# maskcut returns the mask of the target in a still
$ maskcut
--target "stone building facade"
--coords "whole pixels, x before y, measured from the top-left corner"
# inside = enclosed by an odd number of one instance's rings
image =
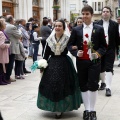
[[[84,5],[82,0],[0,0],[0,15],[4,15],[4,16],[8,14],[12,14],[16,20],[22,18],[27,20],[31,17],[33,17],[39,19],[41,22],[42,20],[42,18],[46,16],[51,18],[51,19],[55,20],[59,18],[65,18],[69,21],[70,21],[71,13],[75,14],[77,16],[75,17],[81,16],[81,9]],[[115,19],[117,14],[118,4],[118,0],[88,0],[88,4],[92,6],[94,10],[94,15],[93,20],[97,20],[101,19],[101,9],[106,5],[110,6],[113,12],[113,19]],[[60,8],[55,8],[56,6]]]

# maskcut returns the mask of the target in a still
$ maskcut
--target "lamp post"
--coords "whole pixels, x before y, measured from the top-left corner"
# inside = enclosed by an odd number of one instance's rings
[[[82,1],[84,6],[89,5],[87,3],[89,2],[86,0],[84,0]]]

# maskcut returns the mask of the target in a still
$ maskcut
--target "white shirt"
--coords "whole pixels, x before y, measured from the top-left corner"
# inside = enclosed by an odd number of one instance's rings
[[[105,34],[107,45],[108,43],[109,38],[108,33],[109,21],[107,21],[103,20],[103,23],[104,31]]]
[[[119,25],[119,37],[120,35],[120,23]]]
[[[33,32],[33,36],[35,41],[38,41],[42,39],[42,37],[38,37],[38,33],[37,32]]]
[[[87,41],[87,42],[91,41],[91,37],[93,28],[93,23],[89,24],[91,25],[85,25],[87,24],[83,23],[83,27],[84,25],[83,30],[83,41]],[[88,53],[90,60],[93,60],[92,53],[91,49],[88,49],[87,55]],[[88,34],[88,38],[84,35]],[[78,52],[77,55],[78,57]]]
[[[91,37],[93,28],[93,23],[89,24],[91,25],[85,25],[87,24],[83,23],[83,27],[84,25],[83,30],[83,41],[87,41],[87,42],[91,41]],[[85,35],[88,34],[89,37],[87,39]]]

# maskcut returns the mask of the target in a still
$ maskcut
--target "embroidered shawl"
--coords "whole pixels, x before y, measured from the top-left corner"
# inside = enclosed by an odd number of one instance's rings
[[[59,48],[60,52],[61,53],[62,53],[66,47],[69,40],[69,37],[65,34],[63,34],[63,35],[59,41],[58,43],[55,38],[55,34],[53,35],[47,38],[49,39],[45,40],[47,41],[48,45],[51,49],[51,51],[55,53],[56,49],[56,44],[59,43],[60,45],[60,50]]]

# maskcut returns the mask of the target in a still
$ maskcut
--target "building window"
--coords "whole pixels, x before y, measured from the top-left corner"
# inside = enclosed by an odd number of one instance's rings
[[[11,9],[8,7],[3,7],[2,12],[5,13],[10,14],[11,13]]]
[[[97,7],[96,4],[97,5],[95,1],[95,6],[93,7],[95,7],[95,11],[97,11]]]
[[[101,11],[101,2],[98,2],[98,11]]]
[[[33,11],[33,18],[35,18],[39,20],[40,18],[40,13],[39,0],[34,0],[32,1],[33,9],[32,7]]]
[[[100,12],[102,10],[103,6],[103,2],[92,2],[92,6],[94,11],[97,12],[95,11]]]
[[[3,1],[2,4],[2,12],[3,16],[9,15],[10,14],[14,16],[14,6],[12,1],[10,2]],[[9,0],[9,1],[10,1],[11,0]]]
[[[38,6],[39,5],[39,1],[37,0],[33,0],[32,4],[34,5],[32,6]]]
[[[76,4],[70,4],[70,11],[76,10]]]

